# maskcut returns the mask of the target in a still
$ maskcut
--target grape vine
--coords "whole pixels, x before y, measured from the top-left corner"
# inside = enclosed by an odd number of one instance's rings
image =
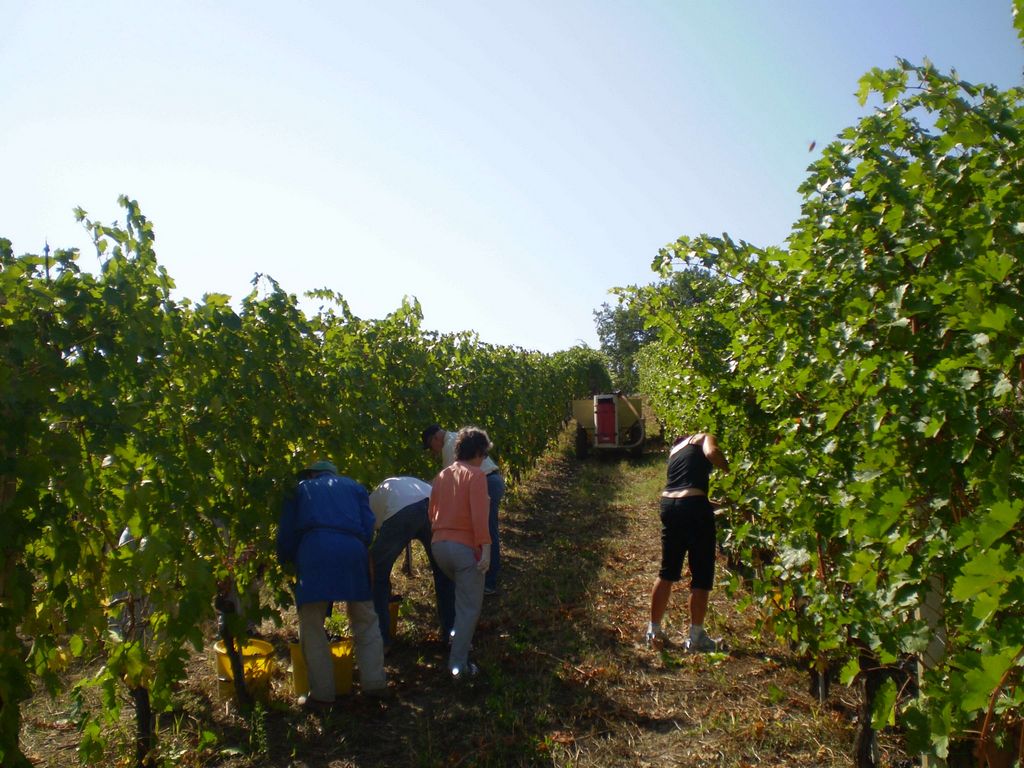
[[[607,387],[607,374],[598,353],[581,347],[552,355],[482,343],[473,333],[441,334],[422,329],[420,306],[412,299],[381,320],[354,317],[341,297],[327,290],[315,292],[324,305],[311,317],[272,279],[259,275],[236,311],[227,295],[209,294],[197,303],[172,298],[173,281],[156,259],[153,227],[133,200],[121,198],[126,223],[107,225],[77,215],[91,233],[103,267],[96,276],[81,269],[76,250],[16,257],[8,240],[0,240],[0,648],[0,765],[28,765],[18,748],[19,702],[29,695],[33,676],[54,689],[70,660],[102,657],[104,668],[75,689],[80,702],[87,686],[100,688],[104,712],[83,712],[80,754],[87,763],[106,759],[105,718],[116,717],[126,692],[156,713],[167,709],[189,653],[209,642],[202,629],[214,616],[214,597],[233,589],[242,594],[258,579],[279,597],[276,604],[249,607],[251,620],[290,604],[285,579],[273,559],[273,531],[282,497],[299,468],[312,459],[329,456],[349,475],[369,486],[391,474],[431,475],[435,468],[420,446],[419,431],[434,420],[451,427],[474,422],[490,430],[503,468],[513,476],[530,466],[564,422],[571,397],[592,391],[594,375]],[[145,596],[148,612],[144,627],[127,627],[119,595]],[[246,631],[241,617],[229,616],[235,636]],[[120,545],[125,528],[136,546]],[[137,761],[142,765],[149,742],[143,741]]]
[[[684,237],[663,250],[653,266],[664,275],[683,265],[719,278],[719,289],[702,305],[677,310],[651,303],[649,320],[662,330],[662,340],[643,350],[641,386],[670,428],[717,431],[738,469],[724,485],[736,508],[733,534],[750,562],[763,564],[754,588],[775,632],[798,647],[821,670],[840,664],[843,681],[861,680],[870,694],[865,718],[876,729],[899,719],[914,749],[945,757],[952,740],[979,733],[982,749],[991,748],[996,725],[1019,727],[1024,709],[1024,511],[1021,443],[1024,396],[1024,151],[1024,92],[968,83],[934,69],[902,62],[895,69],[870,71],[861,81],[860,102],[875,97],[878,108],[824,149],[801,187],[804,203],[785,248],[761,248],[725,237]]]

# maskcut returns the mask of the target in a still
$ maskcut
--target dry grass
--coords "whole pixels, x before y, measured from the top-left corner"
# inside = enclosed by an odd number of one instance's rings
[[[503,505],[503,594],[487,598],[474,646],[483,675],[469,685],[455,685],[444,675],[444,656],[434,630],[432,588],[424,555],[416,546],[414,579],[395,571],[395,590],[406,595],[395,647],[387,660],[393,695],[382,702],[354,694],[327,717],[307,715],[296,709],[285,672],[290,629],[267,631],[281,657],[271,701],[254,734],[246,720],[218,701],[210,651],[195,656],[175,714],[161,716],[160,754],[174,765],[248,767],[447,766],[849,766],[853,733],[854,691],[836,688],[824,709],[806,691],[808,679],[798,660],[773,641],[759,635],[755,615],[737,608],[739,596],[715,589],[707,623],[711,633],[729,639],[729,653],[689,656],[680,647],[687,620],[683,593],[675,594],[665,625],[674,641],[660,651],[645,649],[640,642],[659,553],[657,497],[663,478],[664,455],[653,451],[638,459],[576,461],[566,436]],[[38,696],[27,707],[22,744],[40,766],[74,765],[76,738],[66,700]],[[906,764],[894,734],[882,738],[883,766]],[[129,764],[130,720],[119,728],[123,766]],[[217,746],[200,751],[194,748],[203,729],[217,734]],[[719,562],[719,584],[728,579]]]

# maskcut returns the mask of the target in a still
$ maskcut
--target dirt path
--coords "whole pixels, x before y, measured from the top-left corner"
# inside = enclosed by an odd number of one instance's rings
[[[684,590],[674,595],[665,624],[672,642],[659,652],[642,647],[641,638],[659,554],[657,498],[663,479],[664,455],[656,451],[634,460],[575,460],[567,436],[509,496],[502,517],[504,575],[500,595],[486,598],[473,652],[484,673],[470,684],[453,684],[445,673],[445,655],[434,628],[432,584],[423,551],[414,548],[415,578],[406,578],[395,568],[395,591],[405,595],[395,646],[386,661],[394,695],[382,702],[353,694],[328,717],[306,715],[296,709],[285,670],[287,646],[295,624],[265,633],[278,650],[281,663],[267,714],[256,730],[217,700],[210,651],[195,656],[176,716],[164,716],[160,739],[166,754],[176,749],[178,765],[259,766],[338,768],[349,766],[711,766],[851,766],[853,692],[836,689],[824,709],[804,689],[809,678],[789,652],[758,634],[753,610],[742,608],[743,593],[727,594],[724,561],[720,561],[707,624],[710,634],[728,639],[729,653],[688,656],[680,645],[687,625]],[[188,747],[204,729],[218,734],[218,746],[200,752]],[[64,750],[63,758],[44,765],[74,765],[74,750]],[[884,754],[882,765],[902,764]]]

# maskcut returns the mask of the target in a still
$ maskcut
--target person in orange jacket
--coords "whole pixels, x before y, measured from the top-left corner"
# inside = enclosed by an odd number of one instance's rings
[[[458,432],[455,447],[455,461],[440,472],[432,483],[429,508],[432,531],[431,549],[439,567],[455,583],[455,613],[448,664],[450,673],[457,679],[475,676],[479,670],[469,659],[470,647],[482,606],[485,575],[490,564],[490,537],[488,521],[490,503],[487,486],[487,478],[481,467],[491,446],[487,432],[475,427],[465,427]]]

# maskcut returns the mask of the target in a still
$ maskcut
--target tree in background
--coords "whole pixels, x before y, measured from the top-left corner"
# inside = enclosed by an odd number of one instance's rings
[[[701,267],[694,266],[674,272],[668,278],[646,286],[631,286],[611,290],[619,298],[615,307],[606,302],[594,313],[601,350],[607,357],[614,387],[625,392],[637,392],[639,388],[638,356],[642,349],[662,338],[660,326],[651,323],[649,318],[663,310],[677,317],[684,308],[697,307],[704,304],[720,290],[725,281]]]
[[[607,356],[614,388],[622,391],[633,392],[637,390],[638,378],[635,363],[636,354],[643,346],[657,338],[657,330],[645,328],[645,320],[638,303],[633,298],[633,292],[641,290],[635,286],[630,286],[619,293],[617,304],[613,306],[606,301],[594,314],[601,351]]]

